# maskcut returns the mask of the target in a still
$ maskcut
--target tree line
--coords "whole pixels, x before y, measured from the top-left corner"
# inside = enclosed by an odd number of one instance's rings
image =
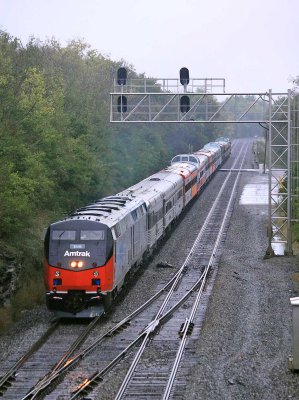
[[[19,39],[0,30],[0,241],[0,271],[4,269],[7,257],[18,259],[23,272],[33,268],[41,270],[42,251],[41,232],[50,222],[62,217],[71,211],[91,201],[121,190],[164,167],[175,154],[188,151],[190,145],[196,150],[219,135],[232,134],[229,129],[225,132],[218,124],[195,125],[128,125],[110,126],[109,121],[109,93],[118,68],[124,65],[128,70],[129,77],[144,77],[124,60],[114,61],[102,55],[83,41],[72,41],[65,47],[54,39],[43,42],[33,37],[25,46]]]

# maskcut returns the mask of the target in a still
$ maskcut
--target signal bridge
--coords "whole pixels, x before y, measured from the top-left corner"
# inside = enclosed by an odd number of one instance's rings
[[[188,69],[184,67],[180,71],[180,77],[171,79],[160,79],[148,78],[128,79],[126,68],[120,68],[114,81],[113,90],[110,94],[110,123],[193,123],[223,123],[258,124],[264,128],[267,148],[269,176],[268,233],[269,241],[266,256],[274,256],[273,243],[281,243],[285,245],[285,254],[292,254],[291,224],[298,221],[293,218],[294,212],[294,204],[298,201],[299,169],[299,95],[290,90],[280,93],[270,91],[255,93],[242,92],[238,93],[225,93],[225,78],[202,78],[190,79]],[[239,102],[240,96],[246,96],[246,102]]]

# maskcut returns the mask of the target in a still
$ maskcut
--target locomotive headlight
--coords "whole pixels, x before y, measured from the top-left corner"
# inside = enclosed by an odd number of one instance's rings
[[[94,271],[93,274],[96,278],[99,274],[99,272],[98,271]]]
[[[74,268],[77,266],[77,262],[76,261],[72,261],[70,265],[73,269]]]
[[[83,261],[79,261],[77,266],[79,267],[77,268],[82,268],[84,264]]]
[[[55,275],[56,277],[60,276],[60,272],[59,271],[55,271]]]

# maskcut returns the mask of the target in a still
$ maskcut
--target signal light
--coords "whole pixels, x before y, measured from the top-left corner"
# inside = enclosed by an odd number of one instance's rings
[[[190,100],[189,96],[184,95],[180,97],[180,109],[181,113],[187,113],[190,109]]]
[[[118,85],[126,85],[127,75],[127,73],[126,68],[122,67],[118,69],[117,74],[117,81]]]
[[[180,83],[184,86],[189,84],[189,72],[188,68],[184,67],[180,69]]]
[[[53,279],[53,285],[56,286],[62,285],[62,279]]]
[[[126,96],[122,96],[124,95],[120,96],[119,95],[117,102],[117,108],[119,113],[127,112],[127,100]]]
[[[93,285],[99,286],[101,281],[99,280],[101,279],[92,279],[92,285],[95,286]]]

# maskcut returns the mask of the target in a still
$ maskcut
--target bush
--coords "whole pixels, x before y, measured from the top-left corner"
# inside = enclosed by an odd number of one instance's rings
[[[33,274],[29,281],[28,277],[23,286],[20,287],[13,298],[11,302],[11,316],[13,320],[17,320],[20,318],[21,314],[24,310],[28,310],[31,309],[38,304],[43,304],[44,302],[45,291],[42,278],[38,273]]]

